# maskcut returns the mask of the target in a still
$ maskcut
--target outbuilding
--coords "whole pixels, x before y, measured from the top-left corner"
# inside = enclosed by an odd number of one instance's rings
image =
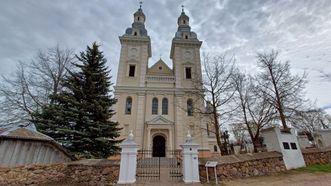
[[[73,158],[61,145],[56,142],[50,137],[39,132],[31,129],[20,127],[15,127],[7,129],[0,129],[0,167],[14,167],[23,165],[34,164],[47,164],[68,162],[73,160]]]

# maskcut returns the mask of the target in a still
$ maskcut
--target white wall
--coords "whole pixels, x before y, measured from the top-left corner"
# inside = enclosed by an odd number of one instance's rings
[[[320,130],[315,132],[314,135],[315,144],[316,144],[318,148],[326,148],[331,147],[331,129],[327,129],[329,130]]]
[[[301,149],[305,149],[309,147],[312,147],[312,145],[309,141],[308,137],[305,135],[301,135],[297,136],[297,138],[299,145]]]
[[[306,166],[305,165],[305,164],[300,147],[299,146],[297,138],[294,129],[291,129],[290,133],[287,133],[281,132],[280,128],[276,127],[272,127],[261,132],[264,139],[264,143],[267,147],[268,152],[269,151],[277,151],[282,153],[284,162],[287,169],[292,169],[302,167]],[[289,147],[289,149],[285,149],[283,143],[287,143]],[[296,144],[292,147],[291,143]],[[296,146],[296,149],[293,147]]]

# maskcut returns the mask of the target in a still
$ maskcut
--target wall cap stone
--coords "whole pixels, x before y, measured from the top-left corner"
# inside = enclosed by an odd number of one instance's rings
[[[220,164],[229,164],[243,162],[255,161],[264,159],[275,158],[281,158],[283,157],[281,153],[279,152],[273,151],[275,152],[269,152],[251,153],[244,154],[232,155],[222,156],[210,158],[201,159],[200,164],[205,164],[206,161],[216,161]]]

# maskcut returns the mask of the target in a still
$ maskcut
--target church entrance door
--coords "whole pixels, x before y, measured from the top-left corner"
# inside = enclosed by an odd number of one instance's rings
[[[155,157],[165,157],[165,142],[166,142],[164,137],[159,135],[158,135],[153,138],[153,149],[152,156]]]

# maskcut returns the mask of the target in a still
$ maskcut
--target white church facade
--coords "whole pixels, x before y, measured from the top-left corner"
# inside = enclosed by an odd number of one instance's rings
[[[189,23],[189,18],[183,10],[178,19],[178,29],[172,41],[171,48],[170,57],[172,61],[172,69],[161,59],[149,68],[148,63],[151,56],[151,40],[145,27],[146,16],[140,7],[134,14],[134,21],[131,27],[127,28],[125,34],[119,37],[121,46],[117,80],[115,88],[115,97],[119,100],[115,106],[116,115],[114,119],[119,122],[122,129],[120,138],[125,139],[132,130],[140,150],[151,150],[154,156],[166,156],[167,150],[176,150],[181,149],[179,144],[183,144],[188,131],[190,131],[193,141],[199,145],[199,151],[205,151],[214,150],[215,138],[208,138],[206,127],[205,116],[204,116],[193,111],[197,109],[203,111],[204,107],[203,101],[194,94],[195,86],[192,80],[196,78],[201,78],[201,72],[200,49],[202,41],[198,40],[196,33],[192,32]]]

